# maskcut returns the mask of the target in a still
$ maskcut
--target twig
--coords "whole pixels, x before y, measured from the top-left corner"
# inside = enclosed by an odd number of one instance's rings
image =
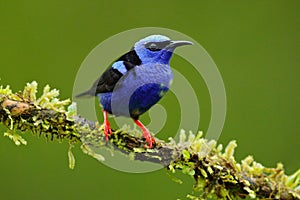
[[[168,142],[161,141],[157,139],[156,145],[151,149],[146,148],[146,141],[132,131],[128,131],[121,129],[114,131],[108,142],[106,142],[101,125],[79,116],[76,111],[76,105],[68,100],[61,101],[56,97],[60,94],[57,89],[51,90],[49,86],[45,86],[42,96],[36,99],[37,85],[36,81],[25,86],[24,91],[16,93],[12,92],[9,87],[0,87],[0,122],[6,126],[9,130],[4,134],[10,138],[18,145],[28,143],[15,131],[30,131],[36,135],[44,135],[49,139],[68,140],[70,144],[69,153],[70,168],[74,168],[75,160],[71,150],[75,143],[81,143],[82,150],[100,161],[106,159],[92,150],[94,148],[113,148],[126,154],[130,155],[131,159],[158,163],[162,165],[172,172],[179,170],[188,175],[194,178],[195,182],[193,194],[186,197],[194,200],[211,198],[228,199],[242,198],[246,197],[264,199],[300,199],[300,169],[292,175],[288,176],[284,174],[283,164],[277,164],[277,168],[267,168],[257,162],[256,163],[250,155],[239,163],[235,161],[234,152],[236,145],[235,141],[230,142],[223,152],[222,145],[217,145],[216,141],[203,139],[201,131],[197,134],[181,132],[180,137],[180,141],[176,142],[172,139]]]

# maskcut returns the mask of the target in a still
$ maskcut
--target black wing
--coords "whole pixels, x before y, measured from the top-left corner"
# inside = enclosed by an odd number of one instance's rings
[[[82,97],[80,96],[90,95],[94,96],[100,93],[112,92],[115,86],[120,79],[123,75],[121,72],[116,69],[112,68],[112,64],[94,83],[92,87],[89,90],[78,95],[75,97]],[[127,71],[128,71],[136,66],[141,64],[142,62],[138,56],[135,50],[132,50],[127,53],[123,55],[118,59],[114,62],[121,61],[122,61],[125,66]]]

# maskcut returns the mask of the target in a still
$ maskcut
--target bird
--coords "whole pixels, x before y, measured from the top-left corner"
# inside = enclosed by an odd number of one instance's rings
[[[158,34],[150,35],[137,41],[130,50],[114,61],[102,74],[94,83],[90,89],[77,95],[76,97],[89,96],[94,96],[98,97],[102,109],[104,120],[103,128],[106,140],[108,141],[112,132],[108,118],[108,114],[111,114],[115,116],[123,116],[132,118],[135,124],[140,127],[147,144],[146,148],[152,148],[156,143],[155,139],[139,119],[139,116],[146,112],[164,96],[171,86],[173,79],[173,74],[170,65],[170,60],[175,49],[180,46],[187,45],[192,45],[193,43],[189,41],[173,40],[166,36]]]

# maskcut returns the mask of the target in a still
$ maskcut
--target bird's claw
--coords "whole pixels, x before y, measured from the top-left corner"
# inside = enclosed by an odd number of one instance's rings
[[[146,139],[147,145],[145,145],[145,148],[151,148],[154,146],[152,145],[156,143],[154,138],[149,134],[151,133],[144,133],[143,137]]]
[[[154,146],[152,145],[156,143],[154,138],[152,136],[148,129],[137,119],[134,119],[135,124],[139,126],[141,128],[143,132],[143,137],[147,140],[145,141],[149,144],[144,146],[146,147],[144,148],[151,148]]]

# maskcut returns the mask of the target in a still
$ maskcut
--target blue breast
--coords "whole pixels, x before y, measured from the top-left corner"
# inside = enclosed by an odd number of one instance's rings
[[[173,77],[173,75],[169,65],[167,64],[146,64],[144,65],[137,66],[126,73],[119,81],[114,88],[113,92],[98,94],[98,97],[102,106],[104,110],[108,111],[108,112],[117,116],[124,116],[131,117],[136,119],[142,114],[148,110],[161,99],[168,90],[171,84]]]

